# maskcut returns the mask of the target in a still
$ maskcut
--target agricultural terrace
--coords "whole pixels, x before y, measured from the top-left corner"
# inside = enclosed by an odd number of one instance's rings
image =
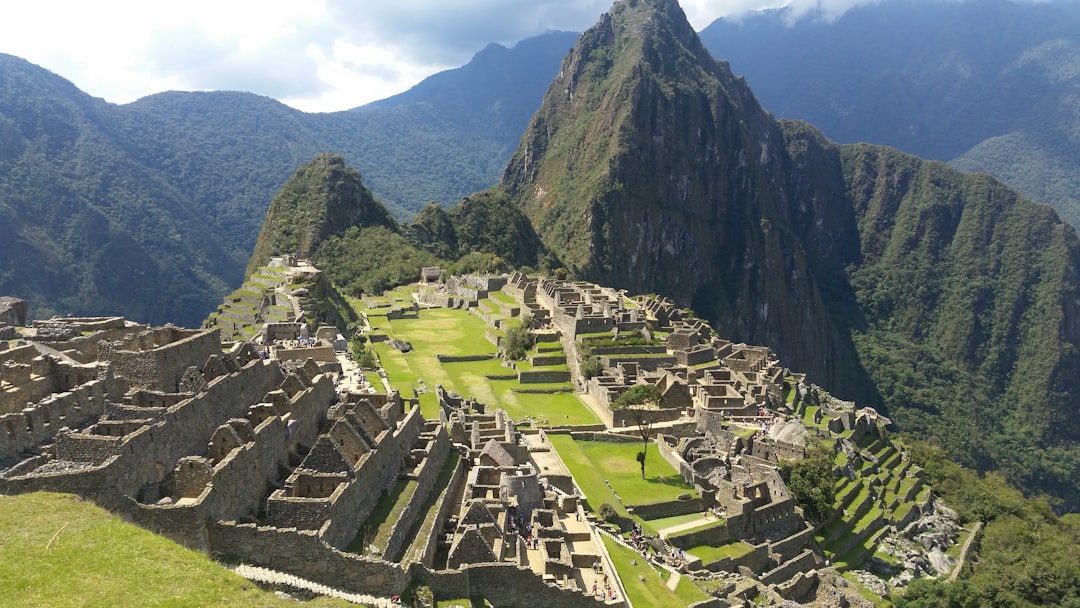
[[[413,388],[418,390],[424,417],[438,419],[438,408],[434,388],[441,383],[447,390],[477,399],[492,408],[502,408],[516,421],[532,421],[540,425],[582,425],[599,424],[601,420],[573,393],[569,382],[550,384],[520,384],[517,379],[517,370],[505,366],[495,357],[496,346],[484,337],[489,333],[496,335],[501,333],[476,316],[459,309],[421,309],[418,316],[391,320],[386,317],[387,308],[357,308],[368,316],[372,333],[384,333],[389,338],[410,342],[414,350],[404,354],[385,341],[372,344],[392,385],[406,396],[412,396]],[[490,360],[440,363],[438,354],[453,356],[490,355]],[[532,366],[525,362],[518,362],[519,369],[542,369],[565,370],[565,365],[545,367]],[[550,349],[552,344],[542,344],[540,348]],[[391,291],[383,299],[393,298]]]
[[[587,498],[589,509],[598,513],[601,504],[610,503],[621,516],[628,516],[626,506],[652,504],[677,500],[680,495],[697,495],[693,487],[686,483],[674,468],[660,456],[655,447],[651,446],[646,458],[646,478],[642,479],[636,455],[641,449],[641,442],[619,443],[596,441],[579,441],[567,434],[549,434],[548,438],[573,476],[575,481]],[[645,520],[638,520],[652,530],[653,523]],[[665,521],[662,526],[671,525]]]

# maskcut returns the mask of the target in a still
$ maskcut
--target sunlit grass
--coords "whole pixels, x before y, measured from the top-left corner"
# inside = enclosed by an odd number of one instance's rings
[[[280,599],[215,563],[206,556],[139,528],[77,497],[63,494],[34,493],[20,496],[0,496],[0,599],[4,606],[38,606],[56,608],[83,606],[153,606],[188,607],[219,606],[233,607],[298,606],[296,601]],[[342,600],[319,599],[304,606],[356,606]]]

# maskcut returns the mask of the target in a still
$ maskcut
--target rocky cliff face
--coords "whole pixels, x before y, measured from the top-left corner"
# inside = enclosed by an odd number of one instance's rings
[[[1080,396],[1077,267],[1080,257],[1076,235],[1050,208],[1033,204],[987,176],[966,176],[940,163],[924,161],[881,146],[835,146],[807,124],[775,121],[760,108],[746,83],[708,55],[674,0],[622,0],[582,37],[565,61],[504,174],[501,187],[524,209],[547,246],[579,276],[632,291],[661,293],[697,310],[726,338],[770,345],[788,364],[839,395],[889,409],[904,430],[941,438],[960,461],[986,469],[998,468],[1026,489],[1048,491],[1076,509],[1080,430],[1075,422]]]
[[[661,292],[705,315],[722,334],[753,343],[769,343],[788,362],[822,382],[838,376],[829,352],[847,348],[838,340],[822,298],[813,265],[801,243],[789,207],[788,176],[791,164],[780,129],[758,104],[744,82],[707,54],[676,2],[669,0],[618,2],[570,53],[504,174],[503,186],[527,212],[547,245],[582,277],[639,292]],[[827,233],[838,226],[823,224]]]

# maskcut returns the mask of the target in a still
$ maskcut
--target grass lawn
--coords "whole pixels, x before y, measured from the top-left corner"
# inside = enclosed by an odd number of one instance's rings
[[[495,358],[479,361],[440,363],[436,354],[457,356],[494,354],[496,347],[482,337],[492,329],[480,319],[466,311],[454,309],[422,309],[419,318],[386,320],[385,316],[371,315],[368,320],[391,338],[409,341],[413,346],[413,351],[404,354],[383,341],[373,345],[392,385],[402,391],[403,396],[411,397],[413,387],[426,386],[431,393],[421,393],[421,405],[424,416],[430,420],[439,417],[434,391],[437,385],[467,397],[472,397],[494,408],[503,408],[514,420],[539,419],[553,425],[577,425],[600,424],[599,418],[572,393],[521,393],[518,389],[569,388],[569,383],[521,385],[515,380],[490,380],[488,376],[514,375],[517,371],[503,366]]]
[[[704,591],[691,579],[685,576],[680,578],[675,591],[680,600],[686,605],[708,600],[714,597]]]
[[[665,579],[639,554],[621,545],[604,535],[604,543],[618,573],[632,605],[641,607],[648,606],[667,607],[686,606],[687,602],[666,586]],[[639,579],[639,574],[644,580]]]
[[[660,457],[655,446],[651,446],[646,461],[646,479],[641,478],[640,469],[635,457],[642,445],[635,443],[617,443],[586,441],[579,442],[567,435],[551,435],[550,439],[588,499],[590,507],[596,511],[603,502],[610,502],[622,514],[626,514],[618,500],[604,482],[606,479],[622,499],[622,505],[649,504],[674,500],[682,493],[696,494],[692,488],[683,481],[674,468]]]
[[[712,519],[714,520],[704,521],[698,526],[681,531],[673,535],[673,537],[683,535],[700,532],[707,529],[724,526],[726,525],[726,519]]]
[[[502,291],[495,291],[488,294],[490,298],[509,305],[514,306],[518,306],[518,305],[514,298]]]
[[[206,556],[127,523],[102,509],[71,495],[42,493],[0,497],[0,551],[3,555],[3,565],[0,569],[0,596],[4,605],[60,608],[80,606],[141,606],[164,605],[172,607],[224,606],[229,607],[285,607],[298,605],[295,600],[282,600],[217,564]],[[345,601],[322,598],[299,605],[317,607],[355,605]]]
[[[725,558],[737,559],[749,553],[753,550],[754,547],[743,541],[738,541],[718,546],[713,546],[703,545],[691,547],[686,552],[701,559],[703,564],[709,564]]]

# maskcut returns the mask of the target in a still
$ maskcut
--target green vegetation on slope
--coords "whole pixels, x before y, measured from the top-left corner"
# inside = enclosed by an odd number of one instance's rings
[[[142,606],[159,605],[200,608],[206,606],[253,607],[298,605],[294,600],[282,600],[216,564],[206,557],[123,521],[99,508],[72,495],[36,493],[18,496],[0,496],[0,549],[4,556],[0,574],[0,591],[5,605],[59,608],[81,606]],[[346,601],[322,599],[300,605],[315,606],[356,606]]]
[[[1073,511],[1080,503],[1080,425],[1074,413],[1080,394],[1079,331],[1075,328],[1078,248],[1075,232],[1060,223],[1051,209],[1030,203],[987,176],[960,174],[940,163],[923,161],[889,149],[861,145],[840,147],[862,237],[863,264],[851,270],[851,280],[867,327],[854,329],[854,343],[886,409],[901,429],[922,437],[937,435],[955,459],[980,470],[1002,470],[1010,481],[1030,492],[1046,492],[1056,497],[1060,506]]]
[[[959,580],[950,584],[935,580],[915,581],[897,603],[899,608],[980,608],[984,606],[1080,606],[1080,553],[1075,549],[1080,542],[1080,519],[1074,513],[1058,519],[1043,500],[1025,498],[999,475],[991,473],[983,477],[950,461],[942,449],[926,443],[916,443],[913,447],[913,459],[923,467],[936,492],[968,522],[981,521],[985,523],[974,558],[969,557]]]

